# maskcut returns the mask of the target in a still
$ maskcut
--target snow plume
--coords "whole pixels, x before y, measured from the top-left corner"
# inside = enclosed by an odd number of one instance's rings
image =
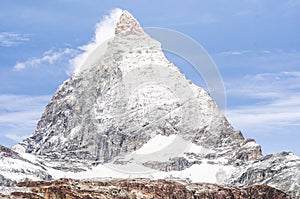
[[[116,8],[111,11],[109,15],[105,16],[102,20],[95,25],[95,30],[94,35],[90,43],[80,47],[78,48],[83,51],[82,52],[81,54],[77,55],[74,59],[70,60],[71,68],[68,72],[77,74],[81,72],[82,70],[86,69],[87,66],[83,67],[83,65],[85,61],[89,56],[98,46],[114,36],[115,34],[115,28],[118,21],[123,12],[123,10]]]

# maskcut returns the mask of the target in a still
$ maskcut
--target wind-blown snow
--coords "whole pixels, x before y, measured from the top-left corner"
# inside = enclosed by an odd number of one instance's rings
[[[87,59],[89,56],[95,49],[106,41],[115,36],[115,28],[118,21],[120,17],[124,11],[118,8],[116,8],[111,11],[109,15],[105,16],[100,22],[96,24],[95,29],[94,36],[91,42],[83,46],[82,46],[78,48],[84,52],[78,55],[74,58],[75,59],[70,60],[71,66],[72,67],[70,73],[74,72],[76,74],[80,73],[83,70],[87,68],[86,64],[84,64]],[[95,61],[93,60],[89,60],[89,62],[91,61]]]

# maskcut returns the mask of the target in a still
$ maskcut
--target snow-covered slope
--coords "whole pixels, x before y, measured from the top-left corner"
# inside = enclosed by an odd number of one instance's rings
[[[28,180],[48,180],[52,178],[47,171],[45,167],[44,167],[39,162],[35,162],[30,161],[31,157],[35,157],[25,153],[26,157],[23,157],[18,153],[6,147],[0,145],[0,193],[9,193],[17,182]]]
[[[3,166],[0,174],[7,179],[20,181],[27,177],[31,179],[43,179],[48,175],[54,178],[68,177],[84,179],[89,178],[131,178],[142,177],[158,179],[162,178],[180,181],[205,182],[221,184],[246,185],[258,183],[267,183],[289,193],[300,196],[299,185],[299,158],[290,154],[281,154],[262,157],[260,146],[252,139],[245,139],[239,131],[234,130],[207,92],[186,79],[174,65],[167,60],[162,51],[160,43],[146,34],[136,20],[126,11],[122,11],[116,24],[114,36],[90,54],[85,63],[73,76],[62,84],[46,108],[34,134],[13,148],[20,153],[15,153],[14,158],[1,155]],[[18,176],[9,176],[9,168],[15,168]],[[24,176],[18,169],[27,168]]]

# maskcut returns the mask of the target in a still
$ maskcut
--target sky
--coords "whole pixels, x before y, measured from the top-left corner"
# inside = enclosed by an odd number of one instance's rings
[[[1,2],[0,15],[0,144],[10,147],[33,133],[36,125],[45,107],[59,86],[71,76],[75,57],[84,52],[84,47],[94,42],[97,38],[97,24],[116,7],[127,10],[138,20],[143,27],[158,27],[167,28],[178,31],[190,37],[203,46],[215,63],[221,75],[226,89],[227,103],[225,113],[229,121],[237,130],[241,130],[246,138],[253,138],[261,145],[264,154],[276,153],[283,151],[291,151],[300,156],[300,14],[300,0],[289,0],[285,1],[273,0],[234,0],[230,1],[220,0],[209,1],[189,0],[182,1],[134,0],[54,0],[50,1],[18,0],[11,1],[5,0]],[[192,71],[186,70],[186,76],[191,79],[197,84],[205,88],[200,77]],[[189,65],[179,58],[166,55],[182,70]]]

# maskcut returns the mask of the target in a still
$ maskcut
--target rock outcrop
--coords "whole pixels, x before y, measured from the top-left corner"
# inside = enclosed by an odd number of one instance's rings
[[[255,184],[267,184],[278,189],[283,190],[291,196],[295,198],[300,198],[300,159],[296,156],[291,153],[283,152],[278,154],[267,155],[253,162],[241,165],[233,175],[231,184],[240,186],[241,185],[245,186]]]
[[[13,192],[8,196],[1,196],[5,198],[19,198],[42,199],[91,199],[95,198],[120,199],[134,198],[138,199],[147,198],[157,198],[166,199],[170,198],[199,199],[224,198],[236,199],[247,198],[264,199],[268,198],[277,199],[288,199],[289,197],[283,192],[275,189],[266,185],[255,185],[244,188],[232,187],[222,187],[217,185],[204,183],[190,184],[183,184],[176,182],[161,180],[138,179],[132,180],[91,181],[81,181],[69,179],[60,179],[62,180],[50,181],[30,181],[22,183],[18,183],[19,187],[27,188],[28,192]]]

